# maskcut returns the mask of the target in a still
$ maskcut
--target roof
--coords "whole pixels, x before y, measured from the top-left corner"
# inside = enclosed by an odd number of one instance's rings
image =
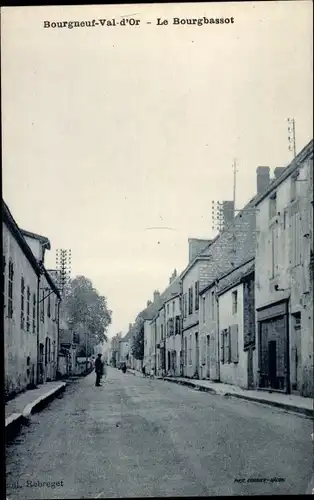
[[[283,182],[296,170],[299,168],[301,163],[309,156],[313,153],[313,138],[298,154],[293,160],[285,169],[278,178],[273,180],[273,181],[263,193],[255,197],[255,205],[259,204],[263,199],[269,195],[269,193]]]
[[[243,278],[247,276],[253,272],[255,268],[255,259],[249,261],[243,264],[243,266],[239,267],[232,272],[219,279],[219,282],[217,287],[217,291],[218,295],[221,295],[234,286],[235,286],[241,282]]]
[[[132,337],[132,330],[133,329],[129,330],[125,336],[119,341],[121,342],[128,342]]]
[[[18,226],[9,209],[3,199],[2,201],[2,219],[7,225],[12,233],[14,234],[15,238],[23,252],[26,257],[32,266],[37,275],[41,275],[42,269],[23,236],[22,232]]]
[[[61,301],[61,295],[59,290],[53,279],[48,271],[43,267],[44,273],[45,276],[48,282],[52,289],[59,298]]]
[[[242,274],[241,277],[250,273],[252,267],[254,270],[255,263],[254,265],[255,259],[254,257],[245,261],[236,267],[228,270],[229,271],[224,271],[213,280],[201,290],[199,294],[202,295],[216,284],[220,282],[224,283],[222,285],[223,287],[227,278],[229,278],[227,281],[231,283],[238,281],[238,275]]]
[[[51,245],[49,240],[47,237],[31,232],[21,229],[21,234],[22,232],[23,236],[28,237],[35,239],[36,239],[44,246],[49,250],[51,249]]]

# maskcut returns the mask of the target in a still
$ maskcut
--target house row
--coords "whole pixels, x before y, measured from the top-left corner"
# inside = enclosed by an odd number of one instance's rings
[[[4,321],[5,373],[5,397],[11,397],[23,390],[56,378],[58,366],[58,334],[59,310],[61,299],[60,293],[51,274],[45,267],[45,252],[50,249],[50,243],[47,238],[19,228],[7,205],[2,200],[3,252],[2,268],[3,272],[2,305]]]
[[[271,179],[269,167],[258,167],[256,173],[256,193],[243,209],[234,212],[227,219],[224,227],[213,240],[189,239],[189,261],[185,269],[178,275],[174,272],[165,291],[154,296],[153,300],[141,314],[144,320],[144,353],[143,364],[158,375],[179,376],[224,382],[248,389],[253,388],[299,394],[303,396],[313,397],[313,141],[310,141],[286,168],[274,168],[274,175]]]

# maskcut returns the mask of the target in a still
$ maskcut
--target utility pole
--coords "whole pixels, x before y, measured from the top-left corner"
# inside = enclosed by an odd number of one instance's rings
[[[61,295],[61,300],[58,304],[58,310],[57,333],[57,368],[59,371],[59,360],[60,338],[60,310],[61,302],[65,294],[66,288],[70,280],[71,276],[71,249],[57,249],[56,254],[56,273],[57,285]],[[72,351],[71,353],[71,361],[72,359]],[[73,337],[72,342],[73,344]]]
[[[62,295],[63,295],[71,277],[71,249],[57,249],[56,254],[56,266],[58,277],[58,287]]]
[[[289,151],[293,153],[293,158],[297,157],[296,156],[296,143],[295,124],[295,119],[293,118],[289,118],[287,119],[288,125],[288,138],[289,148],[288,146]]]

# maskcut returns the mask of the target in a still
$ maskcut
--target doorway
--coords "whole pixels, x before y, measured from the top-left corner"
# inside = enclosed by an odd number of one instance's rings
[[[247,367],[248,385],[248,389],[252,389],[254,386],[253,366],[253,349],[251,348],[249,348],[247,352]]]
[[[277,368],[276,347],[276,341],[269,341],[268,346],[268,376],[270,384],[270,387],[277,389],[278,389],[277,385]]]
[[[198,379],[199,377],[199,339],[198,332],[196,332],[195,335],[196,350],[195,351],[195,373],[196,375]]]
[[[207,370],[207,378],[210,379],[210,335],[207,335],[206,340],[206,352]]]

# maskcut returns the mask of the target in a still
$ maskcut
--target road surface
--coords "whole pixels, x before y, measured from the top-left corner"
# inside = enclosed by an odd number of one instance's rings
[[[94,374],[70,383],[65,392],[40,413],[33,415],[31,423],[7,448],[7,499],[91,498],[163,496],[191,496],[279,494],[301,494],[307,492],[312,476],[312,423],[309,419],[256,403],[232,399],[197,391],[161,380],[151,380],[109,368],[107,378],[101,387],[94,387]]]

